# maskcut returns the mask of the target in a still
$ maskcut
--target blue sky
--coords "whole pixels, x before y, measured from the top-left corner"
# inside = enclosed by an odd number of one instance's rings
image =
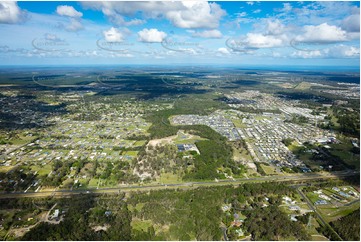
[[[359,2],[222,2],[188,1],[105,2],[0,2],[0,65],[33,65],[112,64],[183,64],[258,65],[359,66],[360,60],[360,13]]]

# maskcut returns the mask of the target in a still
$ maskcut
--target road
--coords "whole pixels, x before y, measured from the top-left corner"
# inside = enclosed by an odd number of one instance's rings
[[[23,193],[25,192],[0,193],[0,198],[32,197],[63,196],[68,196],[76,194],[89,193],[114,193],[136,191],[143,191],[155,189],[184,188],[193,189],[198,187],[207,186],[233,185],[237,185],[245,183],[264,182],[287,182],[294,181],[292,182],[303,181],[309,181],[321,179],[333,179],[350,176],[358,174],[351,170],[346,170],[348,171],[344,171],[329,173],[310,173],[298,174],[287,176],[271,176],[248,178],[243,178],[231,180],[208,181],[200,182],[187,182],[175,184],[165,184],[143,185],[131,185],[120,187],[105,188],[82,190],[59,190],[57,189],[49,191],[31,192]]]
[[[296,190],[307,203],[308,205],[314,212],[319,219],[323,226],[326,226],[337,235],[339,241],[342,241],[342,239],[338,234],[323,218],[319,212],[318,212],[316,207],[314,207],[312,203],[309,199],[302,191],[300,185]]]

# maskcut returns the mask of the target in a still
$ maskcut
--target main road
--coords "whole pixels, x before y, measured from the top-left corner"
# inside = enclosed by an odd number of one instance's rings
[[[360,173],[351,170],[342,171],[329,173],[310,173],[298,174],[287,176],[269,176],[249,178],[231,179],[225,180],[193,182],[186,182],[174,184],[161,184],[139,185],[131,185],[115,187],[94,189],[89,188],[88,190],[65,190],[57,189],[48,191],[30,192],[20,192],[4,193],[0,193],[0,198],[32,197],[63,196],[67,196],[76,194],[91,193],[117,193],[121,192],[154,190],[159,189],[182,188],[194,189],[195,188],[205,186],[236,185],[246,183],[265,182],[289,182],[310,181],[322,179],[335,179],[343,177],[352,176],[359,174]]]

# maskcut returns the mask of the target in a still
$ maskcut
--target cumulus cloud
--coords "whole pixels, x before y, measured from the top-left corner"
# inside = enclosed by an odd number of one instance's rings
[[[11,1],[7,2],[0,2],[0,24],[15,24],[24,22],[27,18],[27,12],[19,8],[16,2],[12,2]]]
[[[75,19],[70,19],[70,23],[66,26],[65,25],[65,30],[66,30],[70,32],[76,32],[85,28],[83,27],[82,23],[79,20]]]
[[[142,42],[155,43],[159,43],[163,41],[166,37],[167,35],[166,33],[153,28],[151,29],[146,29],[146,28],[138,32],[138,40]]]
[[[218,28],[221,17],[225,15],[225,11],[216,3],[199,2],[182,2],[185,8],[181,10],[173,10],[166,13],[167,19],[171,21],[174,26],[182,28]]]
[[[116,28],[112,27],[108,30],[104,31],[103,32],[104,39],[108,42],[122,42],[124,39],[124,37],[120,30]]]
[[[221,47],[223,48],[218,48],[217,52],[222,54],[226,55],[230,54],[229,50],[227,48]]]
[[[360,54],[360,48],[354,46],[350,46],[344,45],[340,44],[342,45],[337,45],[327,48],[318,50],[304,51],[296,51],[291,54],[291,57],[298,58],[358,58]]]
[[[360,32],[360,15],[358,11],[358,14],[354,14],[347,17],[343,20],[341,25],[342,29],[348,32]]]
[[[284,40],[281,38],[275,36],[269,35],[265,35],[258,33],[248,33],[244,42],[248,47],[255,48],[268,48],[284,46]]]
[[[298,35],[295,39],[296,41],[308,43],[331,43],[345,41],[347,40],[346,31],[343,30],[339,27],[332,25],[328,25],[326,22],[322,24],[316,26],[312,25],[304,26],[303,29],[304,33],[302,35]]]
[[[289,3],[283,3],[283,7],[282,11],[287,12],[291,11],[292,9],[292,5]]]
[[[62,22],[58,22],[57,26],[58,28],[63,29],[69,32],[76,32],[81,30],[85,28],[84,27],[79,19],[71,18],[66,23]]]
[[[359,57],[360,53],[360,48],[359,48],[352,46],[340,45],[338,45],[331,48],[327,48],[324,53],[328,56],[326,57],[342,58],[347,57],[345,58]]]
[[[63,5],[57,6],[56,13],[61,16],[65,16],[75,18],[79,18],[83,16],[84,15],[80,12],[76,10],[75,10],[73,6]]]
[[[115,22],[120,25],[141,24],[145,22],[137,19],[126,21],[123,17],[130,17],[137,13],[141,13],[145,19],[149,18],[156,19],[164,18],[171,22],[174,26],[182,28],[205,28],[214,29],[218,27],[220,19],[227,13],[216,3],[209,3],[206,1],[176,1],[172,2],[168,1],[155,1],[139,2],[133,1],[135,2],[84,2],[82,3],[84,7],[102,11],[113,24]]]
[[[58,27],[70,32],[76,32],[80,30],[84,29],[84,27],[81,22],[81,18],[83,15],[82,13],[76,10],[75,10],[73,6],[63,5],[57,6],[56,13],[61,16],[68,17],[68,23],[60,23],[59,22]]]
[[[272,21],[268,19],[267,21],[266,28],[266,34],[269,35],[278,35],[282,34],[286,31],[286,27],[285,26],[280,20],[276,20]]]
[[[213,29],[215,30],[207,30],[200,32],[195,32],[191,35],[194,37],[209,38],[222,38],[222,34],[219,30]]]

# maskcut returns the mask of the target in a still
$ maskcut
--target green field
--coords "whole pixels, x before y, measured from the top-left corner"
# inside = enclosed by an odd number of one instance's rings
[[[260,164],[260,165],[267,175],[276,175],[278,174],[273,166],[269,166],[262,164]]]
[[[145,145],[147,141],[143,140],[139,140],[141,141],[137,141],[132,145],[135,147],[139,147]]]
[[[238,128],[247,128],[247,125],[241,122],[243,121],[239,119],[233,119],[230,121],[232,121],[234,125]]]
[[[335,206],[326,206],[318,207],[318,210],[322,215],[327,222],[330,222],[336,220],[349,214],[356,210],[360,207],[360,203],[358,202],[348,206],[333,207]]]
[[[181,176],[180,178],[177,174],[169,173],[162,173],[160,178],[157,179],[157,181],[158,181],[165,184],[174,184],[178,183],[182,181]]]
[[[133,219],[131,223],[132,229],[142,231],[147,232],[148,228],[152,226],[153,224],[151,220],[145,220]]]

